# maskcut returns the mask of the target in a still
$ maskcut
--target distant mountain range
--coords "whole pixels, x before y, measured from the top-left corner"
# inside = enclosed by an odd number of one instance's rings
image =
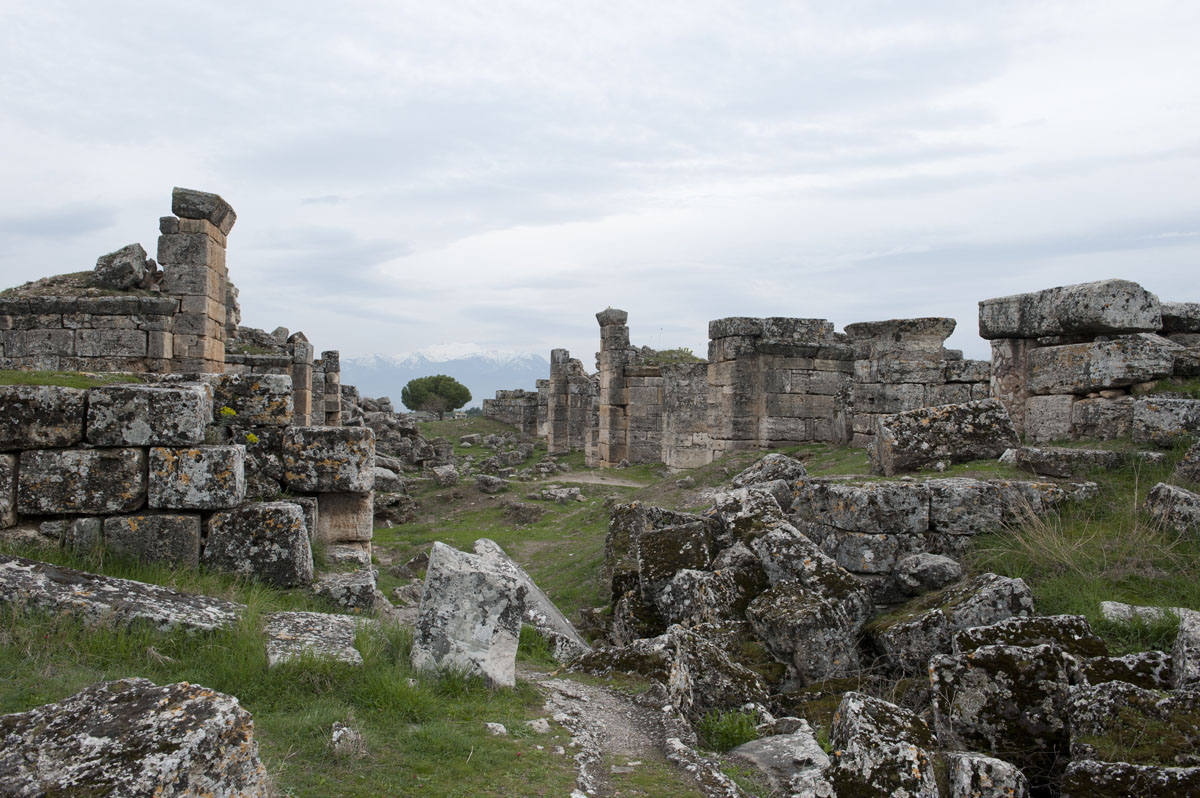
[[[475,348],[461,343],[435,347],[400,356],[376,354],[352,358],[343,357],[341,361],[341,383],[356,385],[362,395],[375,398],[386,396],[391,398],[396,411],[405,412],[401,399],[402,388],[413,378],[442,374],[455,378],[470,390],[472,398],[466,407],[479,407],[484,398],[493,398],[497,390],[522,388],[528,390],[536,390],[536,380],[549,378],[550,365],[546,357],[532,353],[518,354]]]

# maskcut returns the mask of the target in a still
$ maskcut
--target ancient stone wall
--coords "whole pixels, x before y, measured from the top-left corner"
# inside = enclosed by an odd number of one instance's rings
[[[539,399],[538,393],[519,389],[497,391],[495,398],[482,400],[482,416],[508,424],[531,436],[538,435],[538,421]]]
[[[584,449],[588,435],[588,419],[591,408],[596,398],[596,382],[588,375],[580,360],[570,358],[569,351],[565,349],[556,349],[551,351],[551,375],[546,387],[546,437],[548,454],[556,455]]]
[[[1123,438],[1133,434],[1136,396],[1153,389],[1155,381],[1172,376],[1189,377],[1200,373],[1200,304],[1190,303],[1161,303],[1157,297],[1132,281],[1108,280],[980,301],[979,326],[980,336],[991,341],[993,355],[991,394],[1004,403],[1020,433],[1034,441]]]

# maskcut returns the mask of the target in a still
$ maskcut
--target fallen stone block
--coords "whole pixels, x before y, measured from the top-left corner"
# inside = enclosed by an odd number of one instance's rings
[[[985,626],[972,627],[958,631],[953,637],[953,654],[966,653],[987,645],[1002,645],[1026,647],[1044,644],[1056,646],[1065,653],[1081,658],[1108,656],[1107,645],[1092,630],[1084,616],[1068,615],[1054,615],[1010,618]]]
[[[1154,466],[1165,463],[1165,455],[1157,452],[1127,452],[1091,449],[1079,449],[1055,447],[1020,447],[1013,452],[1013,464],[1017,467],[1035,474],[1059,478],[1070,478],[1095,470],[1110,470],[1122,467],[1132,461]]]
[[[1200,400],[1190,399],[1177,399],[1157,397],[1144,397],[1134,400],[1132,434],[1135,442],[1151,444],[1162,447],[1170,447],[1183,438],[1190,436],[1200,436]]]
[[[1194,537],[1200,534],[1200,495],[1179,487],[1159,482],[1148,494],[1143,507],[1161,526],[1181,536]]]
[[[347,572],[327,573],[316,577],[311,587],[313,594],[334,604],[339,610],[347,612],[371,612],[375,606],[376,579],[373,571],[368,568]]]
[[[18,519],[16,512],[17,502],[17,457],[13,455],[0,455],[0,528],[6,528],[14,526]]]
[[[1176,467],[1174,477],[1178,480],[1200,485],[1200,442],[1190,447]]]
[[[328,493],[333,492],[366,493],[374,489],[375,437],[370,427],[289,427],[284,432],[283,447],[284,479],[290,489],[301,491]]]
[[[398,492],[406,490],[406,482],[394,471],[377,465],[373,468],[374,478],[374,489],[383,492]]]
[[[830,798],[834,795],[833,786],[826,777],[832,762],[824,751],[807,721],[800,719],[800,727],[791,733],[764,737],[742,744],[729,752],[729,756],[755,768],[765,776],[772,790],[778,795],[803,795]]]
[[[363,664],[362,654],[354,647],[358,628],[367,623],[374,623],[353,616],[310,612],[277,612],[267,615],[264,630],[269,668],[307,657],[319,659],[330,659],[359,667]]]
[[[759,594],[746,608],[746,615],[756,636],[776,659],[788,666],[789,676],[803,685],[849,675],[862,667],[858,643],[859,633],[865,620],[864,607],[870,605],[869,594],[865,588],[846,594],[808,589],[796,582],[784,582]]]
[[[858,692],[847,692],[835,713],[830,733],[830,743],[834,751],[834,764],[828,775],[838,795],[903,795],[915,798],[940,798],[935,773],[937,741],[924,722],[912,712],[890,703]]]
[[[195,568],[199,565],[201,538],[201,517],[197,515],[157,514],[108,517],[103,520],[103,539],[106,552],[140,561]],[[74,545],[79,545],[78,534],[72,535]]]
[[[1105,762],[1093,760],[1081,760],[1069,764],[1062,778],[1060,795],[1064,798],[1128,798],[1132,796],[1152,796],[1156,798],[1189,798],[1200,793],[1200,767],[1167,767],[1151,765],[1140,765],[1123,762]]]
[[[567,618],[519,565],[506,555],[499,545],[486,537],[475,541],[474,550],[491,567],[514,576],[525,591],[523,611],[523,622],[537,630],[550,645],[554,658],[561,662],[569,662],[590,651],[590,647]]]
[[[782,479],[792,484],[798,479],[807,475],[806,469],[801,461],[783,454],[775,453],[765,456],[732,478],[732,485],[739,488],[758,483],[769,482]]]
[[[487,494],[496,494],[508,489],[510,483],[508,480],[497,477],[484,474],[478,474],[475,479],[475,486],[481,492]]]
[[[979,335],[985,339],[1014,338],[1027,339],[1063,335],[1090,335],[1138,332],[1156,332],[1162,328],[1161,305],[1156,297],[1136,283],[1124,280],[1106,280],[1048,289],[1041,291],[983,300],[979,304]]]
[[[284,374],[276,375],[224,374],[212,379],[213,393],[214,423],[218,425],[260,427],[292,425],[294,412],[293,384],[290,376]]]
[[[1071,731],[1071,755],[1073,759],[1111,760],[1120,751],[1121,758],[1138,764],[1185,765],[1195,761],[1195,751],[1200,742],[1200,729],[1193,720],[1200,709],[1200,693],[1194,690],[1160,691],[1114,681],[1097,685],[1077,685],[1070,688],[1067,710]],[[1147,746],[1148,731],[1152,736],[1152,747]]]
[[[227,446],[202,446],[183,448],[153,447],[149,449],[149,504],[152,508],[209,510],[230,509],[242,503],[246,497],[245,448],[240,445]]]
[[[460,479],[460,475],[458,469],[452,465],[441,465],[433,468],[431,473],[435,483],[440,487],[449,487],[458,483]]]
[[[1018,768],[1003,760],[976,753],[948,752],[943,755],[947,764],[950,792],[948,798],[1029,798],[1028,781]]]
[[[1174,661],[1171,654],[1161,651],[1144,651],[1117,657],[1091,657],[1080,662],[1080,673],[1085,683],[1093,685],[1111,681],[1119,681],[1152,690],[1166,690],[1173,689],[1173,677]]]
[[[115,449],[27,450],[20,455],[17,497],[18,511],[23,514],[35,515],[128,513],[143,507],[147,497],[146,454],[142,449],[121,448]]]
[[[875,439],[868,448],[872,472],[890,476],[902,471],[915,470],[939,462],[952,463],[983,459],[995,459],[1007,449],[1019,445],[1016,431],[1005,407],[998,399],[988,399],[954,405],[924,408],[878,417],[875,422]]]
[[[61,612],[93,622],[130,624],[136,622],[146,622],[159,631],[181,628],[189,630],[210,631],[235,626],[245,606],[210,597],[186,594],[164,587],[128,580],[96,575],[13,556],[0,555],[0,602]]]
[[[713,506],[704,512],[704,517],[717,523],[718,529],[713,541],[721,548],[738,541],[747,542],[786,519],[773,490],[767,490],[758,485],[718,494],[713,497]]]
[[[822,549],[841,567],[854,574],[891,574],[897,567],[899,562],[910,555],[926,551],[928,544],[925,535],[896,535],[872,533],[847,532],[831,527],[821,542]]]
[[[1183,689],[1200,685],[1200,612],[1188,611],[1179,613],[1180,620],[1177,635],[1172,650],[1172,684],[1177,689]]]
[[[412,667],[423,670],[456,669],[481,675],[492,685],[512,687],[515,683],[515,659],[527,590],[513,573],[492,568],[484,557],[461,552],[436,541],[431,552],[411,653]]]
[[[110,385],[91,389],[88,394],[87,439],[91,444],[101,446],[188,446],[204,443],[206,427],[211,424],[213,411],[211,386],[195,384],[191,385]]]
[[[1032,394],[1081,394],[1129,386],[1171,376],[1174,372],[1176,358],[1182,347],[1152,333],[1116,337],[1110,340],[1037,348],[1030,352],[1028,388]]]
[[[853,484],[807,479],[802,479],[796,482],[795,517],[803,521],[822,523],[846,531],[895,534],[922,534],[928,531],[930,522],[929,510],[930,496],[928,487],[920,483],[881,482]]]
[[[929,553],[916,553],[903,558],[897,563],[892,576],[900,592],[909,596],[919,596],[929,592],[941,589],[961,579],[963,575],[963,567],[955,560],[947,556]]]
[[[707,569],[711,561],[713,545],[704,522],[692,522],[685,524],[644,531],[635,535],[633,548],[641,594],[645,601],[652,604],[657,603],[660,593],[680,569]]]
[[[148,255],[140,244],[134,243],[115,251],[99,257],[94,268],[95,283],[101,287],[121,291],[137,287],[146,276]]]
[[[85,427],[87,391],[63,387],[10,385],[0,387],[0,449],[8,450],[71,446],[83,440]]]
[[[930,495],[929,518],[929,530],[948,535],[972,535],[992,533],[1001,530],[1006,520],[1007,505],[1005,492],[999,484],[967,478],[930,479],[924,483]],[[1042,511],[1041,499],[1037,503],[1037,511]]]
[[[367,543],[341,543],[326,545],[325,550],[325,558],[328,563],[335,566],[352,565],[360,569],[368,569],[372,568],[371,559],[371,545]]]
[[[135,678],[96,684],[64,700],[21,713],[0,716],[0,794],[15,796],[117,795],[132,798],[159,798],[163,796],[222,796],[252,798],[269,795],[269,781],[253,735],[253,720],[236,698],[184,682],[159,687],[145,679]]]
[[[201,560],[204,565],[249,576],[277,587],[285,588],[310,584],[313,577],[313,563],[308,534],[302,512],[297,505],[287,502],[248,503],[228,511],[214,513],[209,519],[207,536]]]

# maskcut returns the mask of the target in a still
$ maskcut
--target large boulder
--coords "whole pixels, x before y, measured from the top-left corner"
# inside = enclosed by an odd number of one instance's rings
[[[847,692],[835,714],[830,734],[830,743],[834,751],[834,765],[829,775],[838,796],[909,796],[913,798],[939,798],[935,769],[937,741],[924,722],[912,712],[890,703],[858,692]]]
[[[1017,432],[1003,404],[997,398],[924,408],[879,416],[875,419],[874,440],[867,448],[873,472],[887,476],[903,471],[915,470],[939,462],[951,463],[999,457],[1007,449],[1019,444]]]
[[[512,687],[515,683],[515,659],[528,589],[514,572],[498,568],[485,557],[462,552],[436,541],[430,554],[411,653],[412,666],[418,669],[455,669],[481,675],[492,685]]]
[[[1012,338],[1025,339],[1064,335],[1090,335],[1137,332],[1156,332],[1162,328],[1161,306],[1157,297],[1134,282],[1114,279],[1048,289],[1036,292],[989,299],[979,302],[979,335],[985,339]]]
[[[0,794],[15,796],[117,795],[132,798],[159,798],[163,796],[225,796],[229,798],[264,798],[270,794],[267,772],[258,755],[251,716],[239,704],[236,698],[184,682],[159,687],[146,679],[134,678],[97,684],[62,701],[0,718]]]

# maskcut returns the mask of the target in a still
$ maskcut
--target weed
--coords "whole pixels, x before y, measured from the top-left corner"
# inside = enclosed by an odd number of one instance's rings
[[[530,662],[552,665],[558,664],[550,645],[540,632],[532,627],[523,625],[520,632],[518,648],[518,657]]]
[[[710,710],[696,725],[696,731],[701,744],[705,749],[721,752],[729,751],[744,743],[757,738],[758,734],[755,728],[757,718],[755,714],[750,712]]]

